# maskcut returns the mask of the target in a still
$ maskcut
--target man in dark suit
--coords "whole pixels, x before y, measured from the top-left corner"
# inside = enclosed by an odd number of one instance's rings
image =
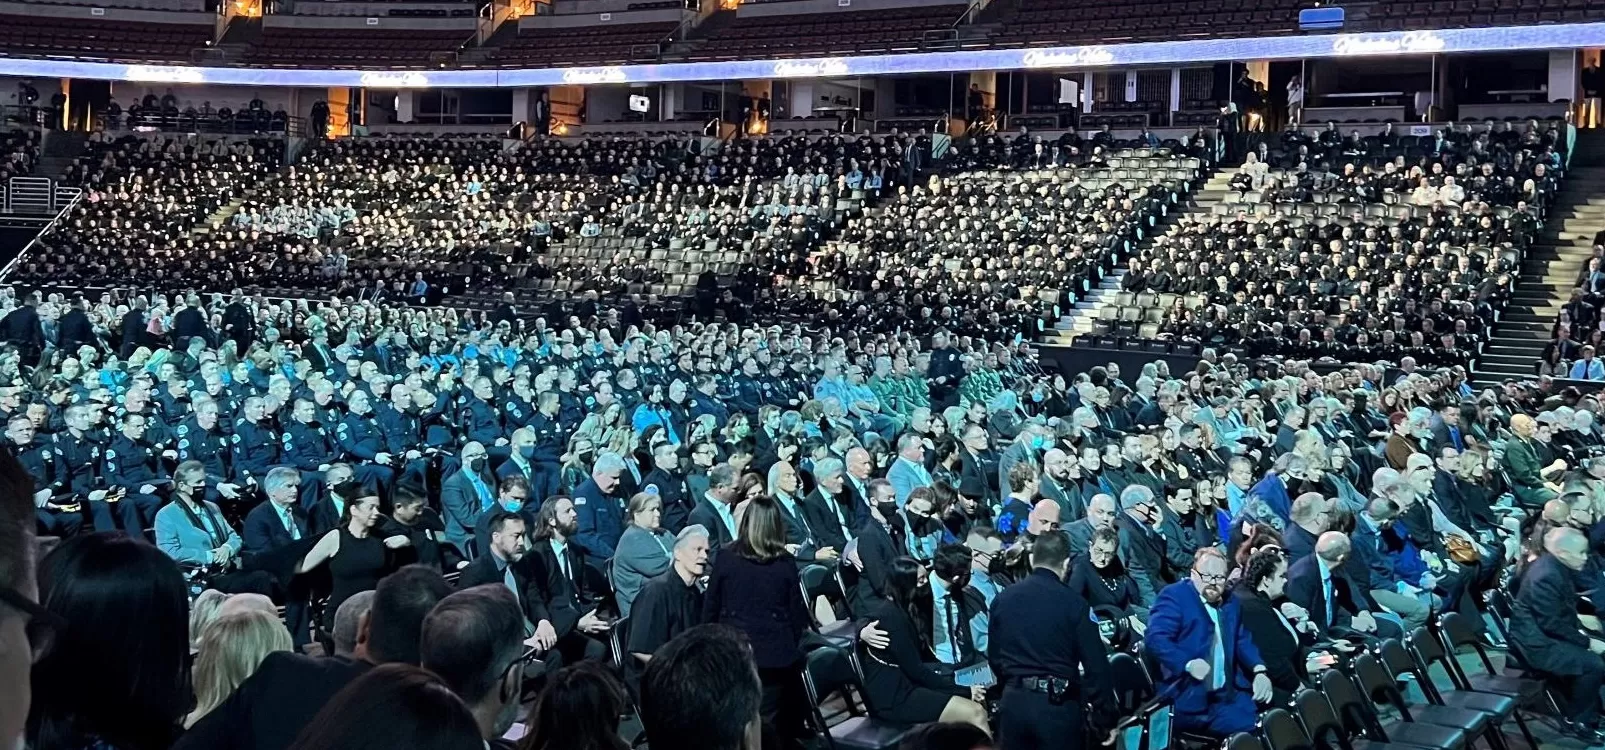
[[[1530,564],[1522,574],[1510,621],[1510,644],[1519,648],[1524,662],[1548,678],[1557,678],[1569,682],[1569,699],[1562,712],[1569,732],[1595,746],[1605,743],[1598,726],[1601,702],[1600,689],[1605,682],[1605,642],[1586,633],[1579,626],[1575,578],[1588,562],[1588,539],[1575,529],[1557,528],[1546,533],[1543,541],[1546,553]]]
[[[176,750],[284,750],[340,689],[375,665],[390,663],[418,664],[420,636],[423,620],[436,604],[452,592],[440,573],[422,566],[407,566],[381,580],[375,590],[370,611],[359,627],[356,650],[352,658],[339,656],[313,657],[287,652],[268,654],[256,671],[223,702],[191,727],[172,748]]]
[[[80,348],[87,345],[98,350],[101,345],[86,311],[87,300],[80,297],[76,299],[66,313],[58,320],[57,347],[64,352],[75,356]]]
[[[236,344],[237,351],[241,353],[247,352],[256,335],[254,318],[245,304],[242,292],[234,289],[230,303],[226,306],[222,316],[223,336]]]
[[[1378,635],[1379,624],[1365,606],[1365,600],[1344,572],[1344,563],[1352,547],[1348,537],[1340,532],[1325,532],[1318,538],[1314,554],[1308,556],[1289,567],[1285,596],[1287,600],[1305,609],[1319,629],[1322,638],[1337,639]]]
[[[190,294],[186,299],[184,306],[174,313],[171,334],[173,342],[181,342],[191,338],[202,338],[210,348],[216,346],[215,334],[211,331],[207,321],[206,311],[202,308],[199,295]]]
[[[827,458],[814,464],[815,490],[802,500],[801,509],[809,525],[814,531],[821,545],[838,550],[845,549],[847,542],[854,537],[855,515],[850,507],[844,507],[844,501],[851,502],[845,487],[845,468],[842,461],[832,458]]]
[[[1098,530],[1113,527],[1118,513],[1117,503],[1112,496],[1100,493],[1092,496],[1088,503],[1086,517],[1063,526],[1063,530],[1070,543],[1071,552],[1073,557],[1085,554],[1090,550],[1093,537]]]
[[[550,651],[557,641],[556,630],[541,587],[532,581],[533,567],[525,560],[528,550],[528,528],[519,514],[503,511],[490,514],[491,541],[486,551],[462,570],[458,585],[461,590],[487,584],[505,585],[516,597],[525,620],[524,629],[526,644],[544,651]]]
[[[851,611],[863,612],[874,602],[884,599],[887,594],[886,579],[894,559],[906,553],[894,537],[900,517],[893,488],[887,480],[877,479],[870,483],[870,518],[855,529],[857,544],[840,569],[844,585],[848,590]]]
[[[717,464],[707,473],[709,486],[703,497],[698,498],[687,520],[687,525],[701,525],[710,532],[710,558],[717,554],[718,550],[736,538],[738,533],[733,511],[737,499],[736,495],[738,478],[736,470],[728,464]]]
[[[295,576],[301,572],[302,561],[316,540],[310,534],[306,515],[297,502],[299,474],[294,468],[276,467],[268,472],[263,482],[263,489],[268,501],[260,503],[246,515],[242,539],[242,561],[246,570],[264,570],[274,575],[281,591],[288,591],[284,598],[286,623],[298,647],[310,640],[310,624],[308,616],[308,592],[295,584]]]
[[[1083,495],[1081,486],[1078,463],[1064,450],[1053,448],[1045,452],[1043,460],[1044,469],[1038,491],[1044,498],[1053,500],[1060,505],[1062,519],[1068,524],[1086,517],[1086,499]]]
[[[1328,502],[1320,493],[1304,493],[1294,499],[1290,511],[1290,523],[1286,528],[1283,536],[1285,548],[1291,565],[1314,553],[1315,545],[1320,534],[1326,531],[1329,523]]]
[[[1374,603],[1385,607],[1403,620],[1405,628],[1410,630],[1427,624],[1433,609],[1423,598],[1420,584],[1427,583],[1429,593],[1435,580],[1430,580],[1430,572],[1412,581],[1402,578],[1393,558],[1396,545],[1402,547],[1402,543],[1387,527],[1399,511],[1397,504],[1384,497],[1371,498],[1355,519],[1355,528],[1351,535],[1351,558],[1345,565],[1350,579],[1358,585],[1359,592]]]
[[[1207,547],[1196,553],[1189,578],[1164,588],[1152,606],[1144,641],[1147,651],[1158,663],[1166,686],[1160,690],[1176,689],[1175,721],[1178,728],[1225,738],[1235,733],[1254,731],[1257,719],[1256,703],[1269,703],[1274,691],[1265,665],[1248,630],[1242,625],[1239,604],[1226,586],[1228,563],[1219,548]]]
[[[533,584],[541,590],[557,638],[556,649],[562,653],[564,663],[576,663],[583,659],[601,660],[608,651],[602,640],[611,626],[610,622],[598,614],[597,606],[604,596],[604,587],[588,559],[588,551],[573,541],[579,527],[573,500],[559,496],[547,499],[541,508],[531,540],[531,573]]]
[[[1153,492],[1145,485],[1131,484],[1120,495],[1121,513],[1117,516],[1114,524],[1118,532],[1120,559],[1130,577],[1136,582],[1143,604],[1147,606],[1153,602],[1158,592],[1167,586],[1170,581],[1166,574],[1165,539],[1155,528],[1152,520],[1158,513]]]
[[[136,298],[130,308],[121,319],[119,328],[121,336],[119,351],[119,356],[125,359],[132,354],[134,350],[143,345],[146,335],[146,328],[147,322],[145,318],[146,302],[141,298]]]

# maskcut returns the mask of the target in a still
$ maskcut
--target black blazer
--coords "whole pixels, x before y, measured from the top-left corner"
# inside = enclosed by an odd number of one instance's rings
[[[1285,626],[1272,601],[1256,592],[1240,586],[1236,590],[1242,624],[1249,632],[1267,668],[1269,678],[1275,688],[1291,694],[1303,687],[1305,650],[1313,641],[1313,637],[1306,634],[1296,634]]]
[[[260,503],[247,514],[243,525],[241,561],[249,569],[261,569],[274,573],[282,582],[290,579],[296,565],[316,541],[316,536],[311,533],[306,513],[296,503],[290,506],[291,517],[300,532],[300,540],[294,540],[270,501]]]
[[[854,524],[854,508],[842,504],[838,499],[828,496],[822,488],[817,488],[801,502],[800,509],[813,531],[817,544],[834,548],[839,555],[845,549],[847,528],[837,518],[835,508],[840,508],[842,516],[849,527]],[[850,489],[843,488],[843,498],[851,501]]]
[[[1332,572],[1333,598],[1337,607],[1330,626],[1327,625],[1327,612],[1317,556],[1310,555],[1295,563],[1290,567],[1284,595],[1287,600],[1306,609],[1317,626],[1322,638],[1342,638],[1353,632],[1348,626],[1353,615],[1361,611],[1356,602],[1361,600],[1354,596],[1352,584],[1340,568]]]
[[[712,502],[704,496],[699,498],[688,516],[687,525],[702,524],[710,534],[710,555],[735,539],[725,525],[718,511],[712,506]]]
[[[876,602],[885,600],[887,595],[886,578],[893,560],[901,554],[889,533],[879,522],[871,518],[868,522],[860,525],[856,532],[858,556],[863,568],[859,569],[849,564],[840,565],[843,584],[848,589],[849,607],[855,616],[860,616]]]
[[[804,604],[799,582],[799,573],[795,558],[785,553],[765,563],[749,559],[727,547],[714,562],[705,595],[702,622],[727,624],[744,633],[751,644],[756,665],[761,668],[792,668],[801,660],[800,639],[809,626],[809,616]]]
[[[532,582],[542,594],[553,625],[560,638],[574,629],[581,617],[594,609],[601,598],[587,576],[588,554],[571,539],[567,540],[566,553],[569,575],[565,576],[549,540],[531,539],[532,548],[525,558],[529,565]]]
[[[268,654],[253,674],[224,701],[181,736],[172,750],[285,750],[337,692],[373,666],[367,662],[339,656],[314,657],[286,652]]]
[[[924,688],[953,696],[969,697],[969,688],[957,686],[951,678],[945,678],[927,667],[920,634],[912,618],[888,599],[880,599],[869,606],[863,616],[880,622],[879,627],[887,632],[889,646],[885,650],[870,648],[866,643],[859,646],[872,657],[863,660],[866,697],[873,714],[892,720],[917,720],[922,717],[908,715],[921,707],[910,703],[916,688]]]
[[[557,624],[551,617],[543,591],[531,583],[530,566],[524,560],[511,565],[515,582],[519,590],[519,600],[525,616],[532,625],[544,620],[552,621],[555,629]],[[504,584],[504,574],[497,569],[494,555],[488,553],[478,557],[464,568],[458,582],[459,590],[485,584]]]

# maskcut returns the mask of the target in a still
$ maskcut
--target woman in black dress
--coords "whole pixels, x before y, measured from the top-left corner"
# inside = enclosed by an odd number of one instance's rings
[[[326,533],[310,551],[302,570],[309,570],[326,562],[331,582],[330,596],[324,607],[323,622],[331,622],[340,605],[353,594],[375,589],[379,580],[393,569],[390,548],[408,545],[407,537],[399,535],[383,540],[378,533],[377,524],[381,518],[378,495],[351,480],[333,488],[340,496],[350,498],[343,511],[339,527]]]
[[[1103,620],[1118,618],[1124,619],[1134,635],[1140,637],[1145,629],[1144,625],[1148,612],[1142,603],[1139,589],[1136,582],[1124,568],[1118,554],[1119,534],[1112,528],[1095,531],[1087,554],[1075,559],[1068,583],[1069,588],[1086,600],[1094,612]]]
[[[887,634],[888,645],[884,648],[874,648],[865,643],[860,644],[864,667],[866,696],[872,715],[883,720],[906,724],[920,724],[934,721],[968,723],[990,733],[985,710],[979,702],[985,690],[960,686],[926,667],[920,639],[912,615],[916,590],[919,586],[923,569],[910,556],[894,559],[887,577],[888,598],[876,599],[862,615]]]

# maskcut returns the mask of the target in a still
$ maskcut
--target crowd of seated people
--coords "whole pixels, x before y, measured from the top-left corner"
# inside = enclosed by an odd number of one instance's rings
[[[21,177],[30,175],[39,157],[40,135],[38,130],[17,128],[0,132],[0,186],[12,177]]]
[[[1508,387],[1476,394],[1460,368],[1351,366],[1321,376],[1299,360],[1206,354],[1194,373],[1172,373],[1162,360],[1127,374],[1114,364],[1078,374],[1046,372],[1027,344],[937,331],[928,336],[812,321],[808,328],[718,323],[660,327],[584,301],[547,318],[507,308],[490,317],[370,302],[270,302],[246,295],[83,299],[3,294],[0,336],[16,349],[0,361],[0,414],[21,467],[7,534],[34,528],[69,540],[41,567],[43,603],[66,640],[33,671],[38,691],[26,726],[33,746],[181,747],[325,747],[357,692],[414,662],[453,685],[452,648],[431,649],[431,619],[507,613],[491,685],[466,679],[474,744],[505,733],[523,680],[543,686],[528,728],[538,738],[555,729],[538,714],[572,680],[652,671],[703,623],[733,628],[750,642],[763,718],[784,739],[812,734],[799,678],[843,626],[860,634],[870,717],[896,725],[953,720],[991,731],[982,703],[1003,696],[999,730],[1007,738],[1042,717],[1010,709],[1023,638],[1049,610],[1035,591],[1044,574],[1073,582],[1062,604],[1104,623],[1075,641],[1086,704],[1111,706],[1109,655],[1144,649],[1156,683],[1177,687],[1176,726],[1221,737],[1254,730],[1257,716],[1344,669],[1393,638],[1436,639],[1420,628],[1444,613],[1488,643],[1505,638],[1483,615],[1510,617],[1510,654],[1563,690],[1605,675],[1605,660],[1556,657],[1590,637],[1575,594],[1598,587],[1597,514],[1605,497],[1597,398]],[[59,681],[137,635],[175,648],[140,650],[150,660],[185,658],[189,595],[231,594],[223,609],[283,607],[283,622],[225,612],[194,628],[204,670],[223,633],[266,628],[257,674],[219,688],[209,672],[156,689],[142,683],[134,705],[107,679],[93,701]],[[162,615],[123,618],[74,598],[98,591],[160,600]],[[1564,730],[1597,743],[1598,691],[1571,691]],[[1204,622],[1234,628],[1231,664],[1212,663]],[[1003,682],[994,689],[955,682],[954,670],[988,662]],[[51,586],[49,576],[114,576],[122,585]],[[1514,569],[1512,612],[1482,611]],[[329,656],[280,655],[286,637],[296,646],[318,642]],[[1423,718],[1452,746],[1466,737]],[[1116,714],[1099,711],[1089,725],[1107,731]],[[639,704],[654,747],[651,700]],[[401,725],[417,718],[405,704],[395,705]],[[135,633],[96,641],[112,625]]]
[[[1187,215],[1130,261],[1121,289],[1146,298],[1146,334],[1246,346],[1250,352],[1353,361],[1397,360],[1407,354],[1422,364],[1467,365],[1477,357],[1491,326],[1511,293],[1523,250],[1537,237],[1562,170],[1555,131],[1530,126],[1523,133],[1502,125],[1475,132],[1467,126],[1420,137],[1398,135],[1389,127],[1376,136],[1344,135],[1333,124],[1315,134],[1290,129],[1275,146],[1263,142],[1232,178],[1233,194],[1210,215]]]
[[[76,284],[166,287],[176,283],[230,284],[249,276],[249,268],[268,262],[245,246],[195,234],[195,227],[278,167],[284,156],[283,140],[260,138],[228,140],[194,136],[128,135],[115,138],[98,133],[91,136],[85,150],[64,174],[64,180],[78,183],[84,190],[83,198],[16,268],[14,278],[32,283],[54,283],[71,278]]]

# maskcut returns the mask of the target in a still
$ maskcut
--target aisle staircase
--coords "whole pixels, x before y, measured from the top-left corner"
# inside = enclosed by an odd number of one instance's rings
[[[1512,300],[1496,325],[1494,335],[1475,364],[1474,379],[1480,386],[1494,385],[1508,378],[1532,378],[1563,307],[1592,255],[1592,244],[1595,234],[1605,229],[1605,132],[1579,133],[1574,160],[1562,183],[1539,241],[1528,250]]]
[[[44,133],[41,155],[33,171],[33,176],[59,180],[65,172],[85,150],[87,143],[87,134],[79,131],[49,130]]]
[[[1070,345],[1077,336],[1093,333],[1095,323],[1101,315],[1106,320],[1114,320],[1124,306],[1116,303],[1122,298],[1121,281],[1126,272],[1122,258],[1121,267],[1105,275],[1099,285],[1075,303],[1074,307],[1061,317],[1053,330],[1045,332],[1043,344]],[[1154,238],[1164,234],[1169,226],[1185,215],[1207,215],[1224,202],[1229,193],[1228,184],[1235,170],[1217,170],[1203,185],[1188,196],[1187,209],[1175,211],[1160,220],[1149,235],[1138,246],[1137,255],[1152,246]]]

